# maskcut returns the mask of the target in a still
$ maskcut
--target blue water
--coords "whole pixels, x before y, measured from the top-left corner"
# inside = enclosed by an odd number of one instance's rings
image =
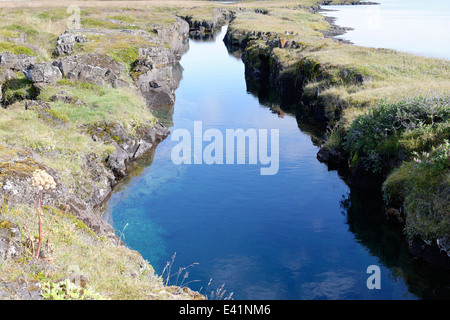
[[[322,6],[326,9],[337,10],[332,12],[324,12],[323,14],[337,18],[336,23],[337,25],[354,29],[336,38],[349,40],[357,45],[381,48],[388,48],[431,57],[450,59],[450,0],[431,0],[427,1],[417,0],[375,0],[381,5],[357,6]]]
[[[129,247],[138,251],[153,265],[157,274],[161,275],[167,263],[175,256],[171,273],[188,266],[188,279],[172,277],[170,284],[187,285],[211,297],[210,292],[224,284],[225,296],[233,292],[233,299],[414,299],[422,297],[439,285],[439,281],[428,280],[422,272],[408,270],[416,264],[406,253],[398,231],[386,224],[386,219],[380,200],[373,194],[365,198],[350,190],[337,173],[316,160],[318,147],[312,143],[311,135],[301,132],[295,116],[286,113],[281,116],[259,102],[253,94],[247,91],[242,61],[230,55],[222,41],[225,31],[225,27],[215,41],[205,42],[190,41],[190,49],[182,58],[183,78],[177,91],[171,131],[182,128],[193,132],[194,121],[202,121],[203,129],[216,128],[223,132],[227,129],[279,129],[279,170],[276,175],[260,176],[261,165],[240,165],[172,164],[171,150],[177,142],[169,137],[157,146],[152,163],[113,194],[108,206],[111,221]],[[378,265],[381,269],[381,289],[368,290],[366,282],[369,275],[366,271],[369,265]]]

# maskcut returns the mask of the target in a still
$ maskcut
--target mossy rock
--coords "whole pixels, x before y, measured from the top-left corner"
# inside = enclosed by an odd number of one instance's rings
[[[0,220],[0,237],[9,241],[12,241],[16,249],[19,253],[21,252],[21,248],[17,246],[21,243],[21,233],[20,229],[18,225],[7,220]]]

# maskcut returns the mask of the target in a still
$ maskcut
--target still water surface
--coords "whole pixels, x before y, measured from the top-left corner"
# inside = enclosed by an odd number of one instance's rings
[[[189,276],[185,280],[172,278],[172,284],[185,284],[208,295],[223,284],[227,294],[233,292],[233,299],[412,299],[433,297],[442,293],[442,278],[437,271],[411,258],[406,251],[397,226],[387,222],[380,196],[375,194],[366,195],[350,190],[338,174],[317,161],[318,146],[313,143],[310,127],[297,121],[295,116],[288,113],[275,112],[248,90],[242,61],[230,54],[222,41],[226,31],[226,26],[214,41],[190,41],[190,50],[182,57],[183,77],[176,93],[176,102],[169,122],[171,131],[181,128],[193,132],[194,121],[202,121],[204,130],[217,127],[225,136],[225,129],[279,129],[280,168],[277,175],[260,176],[260,165],[174,165],[171,159],[171,150],[177,142],[172,142],[170,136],[157,147],[151,165],[142,167],[140,173],[118,188],[109,202],[109,218],[118,232],[123,233],[125,243],[142,254],[154,267],[157,274],[161,274],[168,261],[176,253],[172,273],[180,268],[199,263],[187,269]],[[369,265],[378,265],[381,269],[381,290],[369,290],[366,285],[368,275],[366,271]],[[212,277],[211,285],[205,290]]]
[[[323,6],[323,8],[335,11],[322,13],[325,15],[335,17],[337,25],[354,29],[336,38],[348,40],[358,45],[380,48],[388,48],[425,56],[450,59],[450,1],[446,0],[374,0],[381,5],[355,6],[350,5],[338,6]]]

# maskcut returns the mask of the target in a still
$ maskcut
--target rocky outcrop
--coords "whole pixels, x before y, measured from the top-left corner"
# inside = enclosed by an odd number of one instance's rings
[[[0,68],[10,69],[14,71],[21,71],[25,68],[29,66],[29,65],[37,62],[37,58],[32,56],[29,56],[25,54],[21,54],[17,55],[7,52],[0,55]]]
[[[125,71],[125,67],[120,63],[116,61],[108,55],[93,53],[82,55],[68,56],[54,62],[54,65],[58,67],[64,77],[72,81],[89,82],[100,85],[110,84],[115,87],[126,86],[126,82],[120,78],[121,74]]]
[[[65,32],[58,37],[56,47],[53,53],[56,56],[66,55],[70,54],[74,51],[76,43],[82,43],[88,41],[81,35],[76,35],[71,32],[66,30]]]
[[[343,147],[335,147],[329,149],[325,147],[321,147],[317,155],[317,157],[319,161],[327,164],[331,167],[335,168],[339,168],[348,166],[348,156],[342,148]]]
[[[33,83],[55,83],[64,77],[72,81],[89,82],[100,86],[102,85],[109,84],[115,87],[128,86],[127,82],[120,78],[125,71],[125,67],[121,63],[117,62],[108,55],[92,53],[82,55],[68,56],[55,61],[50,61],[39,63],[31,63],[22,70],[29,81]]]
[[[177,66],[182,54],[186,51],[188,47],[187,43],[189,28],[188,23],[183,20],[178,18],[176,23],[169,27],[156,28],[160,40],[169,45],[151,45],[140,48],[138,58],[133,64],[130,74],[135,84],[142,94],[147,102],[147,106],[151,108],[164,106],[168,107],[174,104],[175,100],[175,92],[181,78],[176,71],[180,70]]]
[[[3,91],[10,81],[16,79],[16,73],[20,72],[31,64],[36,62],[37,58],[23,54],[15,55],[9,52],[7,52],[0,55],[0,101],[4,106],[5,102],[3,96]]]
[[[62,74],[59,68],[54,65],[50,62],[34,63],[30,64],[29,66],[24,69],[24,73],[28,80],[33,83],[56,83],[57,81],[62,79]]]
[[[221,8],[215,8],[213,14],[212,18],[209,20],[197,20],[190,16],[181,16],[181,18],[189,23],[189,30],[190,34],[194,36],[199,35],[211,34],[218,30],[221,27],[231,21],[234,17],[234,12],[232,11]]]
[[[98,123],[86,128],[87,132],[95,142],[100,140],[108,144],[114,145],[116,149],[106,160],[106,165],[112,172],[117,179],[125,177],[130,163],[142,156],[152,148],[167,137],[169,133],[169,130],[160,124],[136,127],[136,137],[130,137],[125,131],[122,125],[116,124],[107,125],[104,123]]]
[[[168,58],[162,58],[165,60],[165,64],[156,65],[154,61],[162,61],[161,57],[167,57],[168,50],[161,47],[157,47],[154,50],[148,50],[148,47],[141,51],[145,52],[134,64],[131,73],[133,76],[135,84],[145,98],[148,106],[150,107],[159,106],[171,106],[175,101],[175,96],[174,92],[178,85],[178,83],[173,75],[173,66]],[[162,53],[166,50],[166,54]]]
[[[159,38],[169,45],[171,51],[175,56],[178,61],[181,57],[181,55],[185,53],[188,48],[188,44],[189,24],[185,21],[177,17],[176,22],[167,26],[157,26],[154,28]]]
[[[63,184],[58,172],[44,165],[37,155],[30,151],[19,149],[8,148],[7,152],[1,153],[6,155],[0,157],[0,199],[1,203],[5,203],[12,207],[21,204],[25,204],[34,207],[34,201],[37,196],[37,190],[31,186],[31,179],[34,172],[39,169],[44,170],[53,177],[56,183],[56,188],[45,192],[43,196],[43,203],[53,207],[68,210],[98,234],[110,237],[115,238],[114,231],[112,227],[98,216],[93,209],[93,204],[85,201],[70,191],[68,187]],[[1,149],[5,150],[6,147],[0,145]]]

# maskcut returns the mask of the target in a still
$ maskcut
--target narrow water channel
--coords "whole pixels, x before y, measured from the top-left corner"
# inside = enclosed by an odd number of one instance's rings
[[[195,121],[202,121],[203,131],[213,128],[225,133],[226,129],[279,129],[279,169],[276,175],[260,175],[261,165],[242,164],[238,165],[174,164],[171,158],[172,148],[179,143],[170,136],[158,146],[153,154],[131,179],[117,188],[108,204],[108,214],[110,221],[129,247],[140,252],[160,274],[175,254],[171,274],[187,266],[188,278],[172,277],[170,283],[189,287],[208,295],[224,283],[225,296],[233,292],[233,299],[409,299],[441,297],[448,293],[448,284],[441,272],[409,256],[397,225],[387,221],[380,195],[359,193],[349,189],[336,171],[329,171],[326,165],[318,162],[316,156],[319,147],[314,143],[308,126],[297,122],[295,115],[273,110],[248,90],[251,86],[245,82],[243,61],[230,54],[222,41],[226,31],[226,26],[212,41],[190,40],[190,49],[182,58],[183,76],[176,94],[175,107],[167,112],[166,122],[173,133],[177,129],[185,129],[193,134]],[[366,283],[369,276],[366,269],[372,265],[380,266],[380,289],[369,289]]]

